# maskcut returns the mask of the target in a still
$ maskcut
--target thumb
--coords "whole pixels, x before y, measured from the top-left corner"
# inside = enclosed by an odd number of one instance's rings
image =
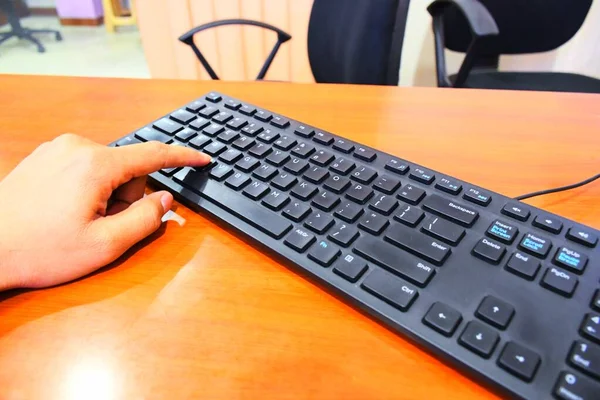
[[[100,230],[103,234],[102,237],[106,239],[108,243],[108,254],[105,255],[111,259],[106,262],[110,262],[122,255],[126,250],[158,229],[161,225],[161,220],[164,215],[171,207],[173,200],[173,196],[169,193],[165,191],[159,191],[145,196],[133,203],[126,209],[116,214],[102,218],[96,221]]]

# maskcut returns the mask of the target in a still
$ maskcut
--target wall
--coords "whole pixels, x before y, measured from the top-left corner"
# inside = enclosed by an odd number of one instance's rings
[[[26,3],[28,7],[47,8],[51,8],[55,7],[56,0],[27,0]]]

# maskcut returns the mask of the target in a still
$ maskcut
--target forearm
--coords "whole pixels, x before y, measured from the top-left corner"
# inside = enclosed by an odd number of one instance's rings
[[[2,243],[0,243],[0,292],[10,289],[16,288],[17,286],[18,279],[16,279],[16,271],[12,264],[11,260],[10,253],[7,249],[3,248]]]

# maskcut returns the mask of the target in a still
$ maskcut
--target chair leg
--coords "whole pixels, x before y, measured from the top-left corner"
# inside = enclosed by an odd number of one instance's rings
[[[22,38],[30,41],[36,45],[39,53],[43,53],[45,52],[45,48],[44,47],[39,40],[34,37],[29,33],[25,33]]]
[[[55,30],[49,30],[43,29],[45,30],[40,30],[34,29],[36,30],[30,29],[28,29],[27,32],[28,34],[41,33],[50,33],[55,34],[57,42],[58,41],[62,41],[62,36],[60,32]]]
[[[17,36],[12,33],[13,32],[10,32],[6,33],[0,34],[0,44],[9,39],[15,36]]]

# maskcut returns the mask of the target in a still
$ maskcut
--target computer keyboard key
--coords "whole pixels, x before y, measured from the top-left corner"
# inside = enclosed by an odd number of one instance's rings
[[[162,118],[154,123],[153,126],[156,129],[170,136],[172,136],[176,133],[184,128],[182,125],[167,118]]]
[[[444,177],[439,179],[435,186],[436,188],[445,192],[448,193],[455,195],[459,194],[462,189],[462,185],[457,181],[453,179],[447,178]]]
[[[148,141],[158,141],[164,143],[170,143],[171,137],[163,133],[149,127],[145,127],[135,133],[135,137],[144,142]]]
[[[271,185],[281,190],[286,191],[295,185],[299,181],[296,177],[288,173],[284,172],[275,177],[271,182]]]
[[[328,214],[317,211],[311,214],[304,222],[304,226],[318,234],[322,234],[326,232],[334,223],[334,219]]]
[[[255,114],[254,113],[254,117],[260,121],[265,122],[266,122],[270,121],[273,116],[272,114],[264,110],[257,110]]]
[[[377,190],[386,194],[391,195],[399,188],[401,184],[400,181],[387,175],[382,175],[377,178],[373,184],[373,187]]]
[[[202,101],[197,100],[188,104],[185,108],[189,111],[196,113],[203,108],[206,107],[206,103],[205,105]]]
[[[515,312],[514,307],[496,297],[490,295],[485,297],[477,308],[475,315],[482,320],[500,329],[505,329],[510,322]]]
[[[167,168],[159,170],[160,173],[166,176],[171,176],[181,169],[182,168]]]
[[[513,375],[527,382],[531,382],[533,379],[540,364],[541,360],[539,355],[533,351],[521,345],[511,341],[506,344],[502,351],[498,360],[498,365]]]
[[[301,200],[305,201],[309,200],[318,193],[317,187],[307,182],[301,181],[291,190],[291,194],[295,197]]]
[[[308,162],[304,160],[297,158],[293,157],[286,165],[285,163],[284,169],[289,172],[294,173],[292,174],[298,175],[305,171],[309,166]]]
[[[203,129],[203,133],[209,136],[214,137],[215,137],[225,130],[226,129],[222,126],[218,124],[212,124]]]
[[[435,178],[435,174],[434,174],[430,171],[420,168],[417,167],[412,170],[409,175],[410,178],[417,181],[428,185],[432,183],[433,182]]]
[[[539,215],[534,218],[532,223],[534,227],[535,226],[539,228],[554,234],[558,234],[562,229],[563,225],[561,221],[554,217],[549,215]]]
[[[407,173],[410,169],[409,165],[405,161],[397,159],[391,159],[385,164],[385,169],[389,170],[397,174],[403,175]]]
[[[229,177],[233,172],[232,168],[224,164],[218,164],[218,165],[210,170],[209,176],[214,179],[218,181],[222,181]]]
[[[174,112],[170,115],[170,118],[179,123],[183,124],[187,124],[193,120],[197,118],[198,117],[194,114],[186,110],[182,109],[181,109]]]
[[[590,379],[571,372],[563,371],[556,382],[554,389],[554,396],[561,400],[596,400],[597,396],[600,391],[600,384]]]
[[[272,143],[281,136],[276,132],[270,129],[265,129],[264,131],[260,133],[257,137],[258,140],[268,144]]]
[[[236,111],[237,110],[241,107],[241,103],[238,101],[232,99],[228,99],[224,104],[226,108]]]
[[[223,143],[217,142],[212,142],[203,148],[203,152],[211,156],[215,157],[224,152],[227,148]]]
[[[600,343],[600,314],[587,313],[580,328],[580,333],[585,337],[597,343]]]
[[[530,215],[530,211],[522,205],[518,203],[507,203],[500,212],[515,219],[521,221],[526,222]]]
[[[495,220],[489,227],[487,231],[486,230],[487,235],[507,244],[512,244],[519,232],[517,227],[504,222],[500,220]]]
[[[227,129],[218,136],[217,139],[222,142],[228,144],[232,143],[232,142],[240,137],[239,133],[229,129]]]
[[[292,154],[297,156],[301,158],[306,158],[316,150],[315,147],[309,144],[303,142],[301,143],[300,143],[294,148],[291,151]]]
[[[269,186],[262,182],[254,181],[243,190],[243,194],[252,199],[253,200],[258,200],[265,196],[270,191]]]
[[[335,156],[331,153],[323,150],[319,150],[314,154],[310,156],[310,161],[320,166],[325,167],[331,163],[335,158]]]
[[[447,337],[451,337],[462,320],[461,314],[455,309],[441,302],[435,302],[430,308],[423,318],[423,323],[428,326]]]
[[[305,172],[304,177],[307,180],[313,183],[318,184],[322,182],[324,180],[329,176],[329,172],[325,168],[319,167],[311,167]]]
[[[364,184],[368,184],[374,179],[378,176],[376,171],[370,168],[362,166],[358,166],[351,174],[351,179]]]
[[[333,229],[328,236],[328,238],[336,243],[341,246],[346,247],[350,246],[359,235],[358,229],[350,225],[342,224],[338,224]]]
[[[586,266],[588,261],[588,257],[584,254],[579,251],[563,246],[558,249],[554,258],[554,263],[563,267],[578,274],[582,274]]]
[[[591,302],[591,307],[595,310],[600,311],[600,289],[597,289]]]
[[[239,117],[235,117],[226,123],[226,126],[234,130],[239,130],[248,124],[247,120],[244,119]]]
[[[228,149],[219,156],[219,159],[227,164],[233,164],[237,161],[242,157],[242,153],[240,151],[233,149]]]
[[[279,239],[292,228],[292,224],[282,217],[255,203],[243,195],[226,190],[222,187],[221,183],[208,179],[205,172],[199,172],[187,167],[179,171],[173,178],[177,182],[190,189],[202,197],[208,200],[234,215],[250,225],[274,238]]]
[[[274,150],[273,152],[269,154],[265,160],[265,161],[274,166],[279,167],[283,165],[289,161],[290,160],[290,156],[285,152],[280,150]]]
[[[366,291],[389,304],[402,311],[407,311],[419,295],[416,288],[403,280],[392,275],[380,269],[377,269],[370,272],[362,282],[361,287]]]
[[[246,136],[242,136],[233,142],[232,146],[239,150],[244,151],[248,150],[251,147],[255,144],[254,140]]]
[[[368,186],[360,184],[355,184],[346,192],[345,196],[349,199],[360,204],[365,204],[374,194],[373,190]]]
[[[188,127],[197,131],[199,131],[210,125],[210,121],[204,118],[198,118],[191,122],[188,126]]]
[[[309,138],[313,136],[314,134],[314,130],[311,128],[303,125],[299,125],[295,130],[294,133],[302,137]]]
[[[505,246],[501,244],[494,241],[484,238],[479,240],[475,246],[472,251],[473,255],[483,260],[493,264],[498,264],[503,257],[506,252]]]
[[[421,287],[425,287],[427,284],[436,273],[435,268],[428,265],[424,262],[389,243],[382,241],[378,238],[367,235],[362,235],[355,243],[353,247],[353,251],[367,260],[386,269],[391,272]]]
[[[279,116],[273,116],[273,117],[270,122],[273,125],[277,127],[282,129],[287,128],[290,124],[289,120],[283,117]]]
[[[571,348],[568,358],[569,363],[587,374],[599,380],[600,380],[600,346],[595,345],[590,343],[578,340],[579,341],[574,342]]]
[[[119,147],[127,146],[129,145],[142,143],[142,141],[131,136],[127,136],[121,139],[116,142],[116,146]]]
[[[260,162],[256,159],[250,156],[246,156],[237,162],[236,165],[237,168],[244,172],[250,172],[252,171],[260,165]]]
[[[272,152],[272,148],[266,144],[262,143],[257,143],[247,152],[257,158],[262,158],[266,156]]]
[[[342,157],[338,157],[329,168],[333,171],[340,174],[341,175],[346,175],[355,168],[356,164],[349,159]]]
[[[242,132],[247,135],[253,137],[262,132],[263,130],[262,126],[261,126],[256,123],[250,123],[242,129]]]
[[[262,164],[259,168],[255,169],[252,175],[257,178],[265,182],[269,181],[271,179],[275,176],[277,175],[278,171],[275,167],[266,164]]]
[[[276,190],[272,190],[263,200],[261,203],[272,210],[277,211],[281,210],[290,200],[289,196],[286,195],[281,192]]]
[[[192,138],[197,135],[197,132],[189,128],[184,128],[184,129],[180,131],[175,135],[175,139],[182,142],[186,142]]]
[[[208,106],[200,110],[198,114],[202,117],[208,119],[212,118],[215,115],[219,113],[219,111],[216,107],[210,106]]]
[[[387,230],[385,234],[385,239],[397,246],[437,265],[442,265],[451,252],[450,248],[446,245],[441,243],[437,240],[432,240],[429,236],[397,223],[393,223]]]
[[[334,140],[333,136],[330,135],[319,131],[314,134],[313,139],[316,142],[325,145],[330,145]]]
[[[479,215],[478,211],[471,208],[455,202],[451,199],[445,198],[435,194],[426,197],[428,198],[423,202],[423,208],[464,226],[469,227],[475,222]]]
[[[315,197],[314,197],[311,204],[320,209],[327,212],[331,211],[340,202],[340,198],[330,192],[326,191],[322,191]]]
[[[383,216],[376,213],[371,212],[367,212],[363,216],[359,222],[358,227],[374,235],[380,235],[389,224],[389,222],[387,218]]]
[[[598,237],[590,231],[582,229],[576,228],[570,228],[567,232],[566,237],[570,240],[591,248],[595,247],[598,241]]]
[[[324,267],[329,267],[336,259],[340,254],[341,250],[334,245],[324,240],[320,240],[315,246],[313,246],[307,257]]]
[[[505,269],[512,273],[517,275],[528,280],[534,280],[540,268],[540,262],[536,259],[530,255],[527,255],[517,251],[511,257],[506,265]]]
[[[243,114],[248,116],[252,116],[256,111],[256,108],[253,107],[249,105],[243,105],[239,108],[239,112]]]
[[[354,156],[359,159],[369,162],[373,161],[377,157],[377,153],[373,150],[362,146],[360,146],[355,149]]]
[[[250,183],[251,179],[246,175],[239,172],[237,172],[232,175],[225,181],[225,185],[226,185],[235,190],[240,190],[245,186]]]
[[[477,321],[470,321],[459,338],[459,343],[463,346],[484,358],[489,358],[496,346],[499,340],[499,335],[491,328]]]
[[[209,101],[215,103],[221,102],[222,98],[218,93],[214,93],[212,92],[208,94],[207,94],[205,98]]]
[[[189,145],[194,148],[196,149],[200,149],[205,146],[212,142],[212,140],[208,137],[204,135],[200,135],[196,137],[189,141]]]
[[[549,252],[552,245],[550,240],[536,234],[526,233],[519,244],[519,248],[531,254],[541,258],[545,258]]]
[[[300,202],[293,200],[287,204],[284,208],[282,213],[286,217],[290,219],[295,222],[300,222],[310,214],[312,209],[305,203]]]
[[[377,194],[369,204],[369,208],[382,214],[388,216],[394,211],[398,204],[398,203],[393,196],[389,196],[384,194],[383,195]]]
[[[353,283],[357,282],[360,278],[368,269],[367,263],[359,258],[351,254],[347,254],[339,259],[335,264],[333,271],[336,274],[349,281]]]
[[[342,177],[338,175],[332,175],[324,182],[323,186],[327,189],[339,194],[343,193],[350,185],[350,180],[346,178]]]
[[[410,204],[415,205],[419,203],[425,196],[425,190],[421,189],[410,184],[409,184],[400,189],[397,195],[398,198]]]
[[[296,228],[288,235],[284,241],[285,244],[298,252],[302,253],[307,250],[316,239],[314,235],[307,231],[302,228]]]
[[[465,235],[465,230],[461,227],[453,223],[447,221],[439,217],[433,216],[429,216],[424,222],[422,228],[421,228],[423,232],[435,238],[437,238],[449,244],[456,246]]]
[[[355,147],[353,143],[348,141],[347,140],[338,138],[339,139],[336,139],[332,147],[336,150],[345,153],[351,153],[354,149]]]
[[[399,210],[394,217],[394,219],[404,224],[409,226],[414,227],[422,220],[424,216],[424,212],[417,208],[416,207],[404,204],[401,204]]]
[[[297,141],[292,137],[287,135],[283,135],[274,142],[275,147],[285,151],[289,151],[291,148],[297,144]]]
[[[463,197],[464,199],[471,202],[482,206],[486,206],[492,201],[492,197],[490,193],[486,191],[480,189],[472,188],[472,187],[465,191]]]
[[[578,284],[578,279],[575,275],[556,267],[549,267],[546,271],[540,283],[544,287],[556,293],[565,297],[571,297],[575,290]]]

